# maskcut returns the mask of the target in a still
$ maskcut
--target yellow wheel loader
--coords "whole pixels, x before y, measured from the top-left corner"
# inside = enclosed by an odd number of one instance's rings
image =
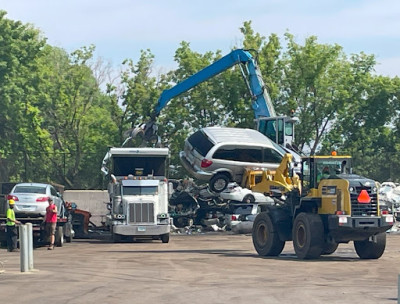
[[[278,256],[282,251],[286,241],[293,241],[294,249],[299,259],[314,259],[326,254],[332,254],[337,248],[339,243],[347,243],[353,240],[356,253],[362,259],[379,259],[384,252],[386,243],[386,231],[390,229],[394,222],[394,217],[386,210],[380,210],[376,183],[372,180],[352,173],[351,156],[314,156],[302,158],[301,176],[296,175],[290,166],[291,158],[287,153],[283,159],[280,167],[274,172],[247,170],[243,179],[243,185],[254,191],[263,193],[274,197],[275,205],[262,205],[262,212],[256,217],[253,227],[252,237],[254,246],[260,256]]]

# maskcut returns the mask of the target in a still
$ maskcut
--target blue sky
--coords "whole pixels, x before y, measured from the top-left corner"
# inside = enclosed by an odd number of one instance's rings
[[[51,45],[61,47],[70,52],[78,48],[92,44],[96,45],[96,55],[118,67],[126,57],[137,61],[141,49],[150,49],[155,56],[155,65],[158,70],[164,71],[175,67],[173,56],[181,41],[188,41],[194,51],[201,52],[222,50],[223,54],[229,52],[232,47],[240,44],[242,37],[239,30],[244,21],[252,21],[253,30],[266,37],[275,32],[283,41],[283,35],[287,30],[296,37],[298,43],[302,43],[307,36],[316,35],[320,43],[338,44],[342,46],[347,54],[363,52],[376,55],[378,64],[376,70],[378,74],[390,76],[400,75],[400,0],[382,0],[378,1],[366,0],[303,0],[249,0],[243,1],[229,0],[204,0],[200,1],[182,0],[107,0],[0,0],[0,9],[7,11],[7,18],[33,24],[37,28],[41,30]]]

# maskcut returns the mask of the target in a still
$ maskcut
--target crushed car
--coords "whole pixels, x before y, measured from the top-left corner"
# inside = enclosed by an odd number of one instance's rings
[[[248,233],[252,228],[252,224],[256,215],[259,213],[259,204],[274,204],[274,200],[261,193],[254,192],[246,188],[242,188],[235,183],[230,183],[226,189],[220,193],[213,192],[207,184],[198,186],[190,179],[181,180],[174,181],[174,192],[171,196],[169,202],[170,208],[169,212],[175,227],[189,229],[189,227],[196,227],[195,230],[208,231],[223,231],[228,230],[239,233]]]

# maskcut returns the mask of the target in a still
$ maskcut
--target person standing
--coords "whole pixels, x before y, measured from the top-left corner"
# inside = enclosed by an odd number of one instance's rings
[[[50,240],[50,244],[48,248],[48,250],[53,250],[54,248],[55,239],[55,235],[57,220],[57,207],[54,203],[52,198],[50,196],[48,200],[49,205],[46,209],[45,224],[46,231],[46,235]]]
[[[9,207],[6,214],[7,220],[6,219],[7,239],[7,245],[8,251],[13,252],[18,252],[17,245],[17,230],[16,225],[21,223],[15,218],[14,205],[15,207],[15,202],[13,199],[9,199]]]

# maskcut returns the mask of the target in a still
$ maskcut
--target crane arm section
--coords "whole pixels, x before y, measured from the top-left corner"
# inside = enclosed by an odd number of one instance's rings
[[[152,116],[153,119],[159,115],[171,99],[193,88],[203,82],[223,72],[237,64],[243,64],[245,71],[242,70],[242,74],[247,75],[246,84],[248,85],[252,98],[252,107],[254,111],[255,118],[276,116],[275,111],[264,83],[256,61],[248,50],[237,49],[203,69],[171,88],[163,91],[159,99]]]

